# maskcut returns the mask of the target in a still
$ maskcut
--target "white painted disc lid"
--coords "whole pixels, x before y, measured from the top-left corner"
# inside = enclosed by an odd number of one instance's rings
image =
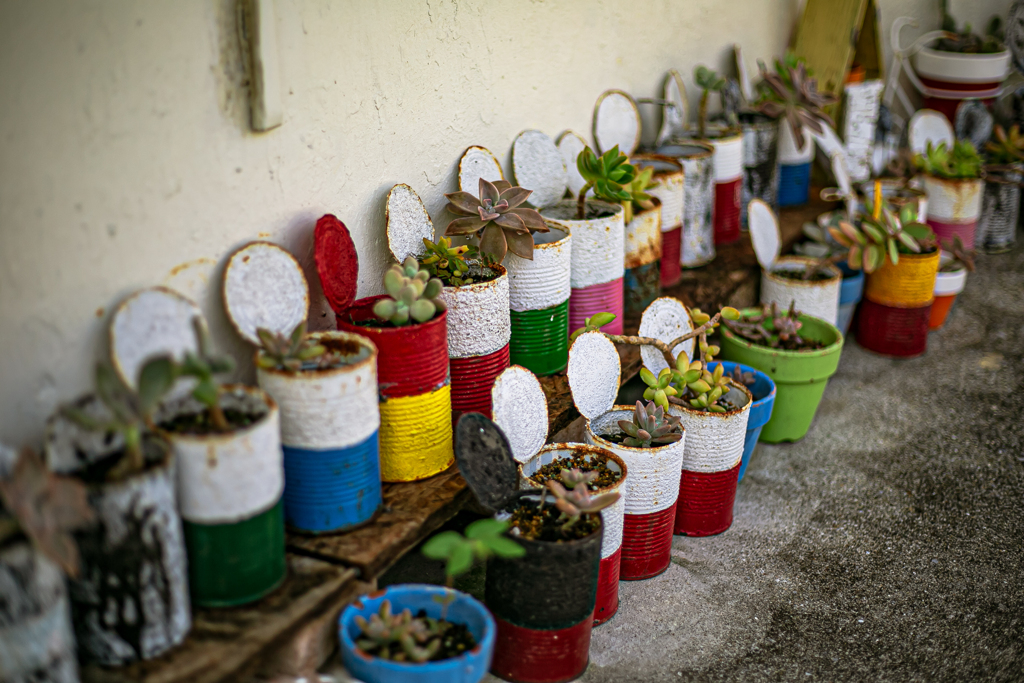
[[[577,162],[578,155],[588,146],[583,137],[571,130],[566,130],[558,137],[557,144],[559,150],[562,155],[567,174],[567,186],[574,197],[578,197],[580,191],[586,183],[578,171]]]
[[[431,219],[419,196],[408,184],[396,184],[389,192],[387,200],[385,217],[386,221],[389,250],[398,263],[402,263],[408,256],[419,257],[427,251],[423,243],[424,238],[433,241],[434,229]],[[474,195],[479,190],[473,190]]]
[[[533,190],[528,202],[535,207],[542,208],[550,205],[562,199],[565,193],[567,180],[567,171],[561,152],[549,136],[538,130],[528,130],[520,133],[514,141],[512,149],[512,162],[516,183],[523,188]]]
[[[916,154],[925,152],[928,142],[931,141],[933,148],[942,142],[946,143],[947,147],[953,145],[954,135],[952,126],[942,113],[930,109],[920,109],[911,118],[908,130],[908,140],[911,151]]]
[[[759,264],[766,270],[770,270],[780,256],[781,240],[778,223],[775,215],[771,208],[764,202],[758,199],[752,199],[748,205],[748,228],[752,244]]]
[[[476,196],[479,191],[479,180],[482,178],[492,183],[504,179],[503,173],[499,161],[490,150],[479,146],[471,146],[465,152],[459,161],[459,186],[461,191],[468,192]]]
[[[683,335],[693,331],[694,327],[689,312],[681,301],[672,297],[660,297],[652,302],[643,313],[638,332],[639,336],[654,338],[667,343]],[[656,375],[669,366],[662,353],[654,347],[641,346],[641,356],[644,366]],[[676,357],[684,356],[688,359],[692,357],[696,340],[690,339],[679,344],[671,350]]]
[[[293,256],[284,248],[269,242],[252,242],[237,250],[229,259],[225,268],[223,287],[223,296],[227,314],[239,334],[250,343],[259,344],[256,329],[266,328],[273,332],[287,335],[307,317],[309,306],[309,288],[301,267]]]
[[[599,97],[595,106],[593,125],[593,137],[600,153],[606,152],[617,145],[621,153],[628,156],[633,154],[640,142],[641,130],[641,119],[636,103],[628,93],[620,90],[607,90]]]
[[[689,122],[688,101],[684,82],[679,72],[671,68],[666,75],[663,86],[662,99],[672,104],[662,107],[662,122],[656,145],[661,146],[671,139],[680,135],[689,128]]]
[[[545,444],[548,428],[548,414],[545,394],[535,375],[527,369],[517,365],[512,365],[504,370],[496,379],[492,388],[493,422],[504,432],[511,448],[513,456],[520,463],[525,462],[535,455]]]
[[[621,372],[620,358],[614,344],[599,332],[589,332],[578,337],[570,348],[567,375],[574,403],[581,414],[590,420],[613,409],[618,392]]]
[[[197,342],[192,321],[197,316],[202,316],[201,310],[196,303],[179,293],[163,287],[154,287],[138,291],[119,304],[112,317],[109,329],[110,352],[113,368],[127,385],[135,388],[139,372],[145,361],[159,354],[170,354],[177,360],[182,360],[186,351],[197,351]]]
[[[752,103],[755,98],[755,94],[748,70],[743,55],[741,46],[737,43],[733,45],[734,51],[734,58],[738,76],[738,80],[741,92],[745,101]]]

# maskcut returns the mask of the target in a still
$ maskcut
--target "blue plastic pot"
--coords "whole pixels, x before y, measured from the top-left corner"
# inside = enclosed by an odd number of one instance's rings
[[[839,306],[836,325],[846,336],[850,327],[855,309],[862,297],[865,278],[862,271],[850,269],[844,262],[839,262],[838,266],[843,274],[840,291]]]
[[[778,205],[782,207],[796,206],[807,204],[809,199],[810,175],[811,164],[809,161],[804,163],[791,165],[781,164],[779,174]]]
[[[361,598],[344,608],[339,618],[339,632],[343,665],[351,675],[364,683],[478,683],[486,674],[490,666],[494,649],[496,626],[493,618],[482,604],[465,593],[454,591],[456,598],[447,608],[446,619],[453,622],[466,624],[478,644],[476,648],[456,658],[420,664],[400,663],[368,656],[356,649],[355,640],[360,632],[354,617],[361,616],[368,619],[371,614],[378,613],[383,600],[390,600],[393,613],[409,608],[415,616],[422,609],[431,617],[439,618],[443,607],[436,599],[446,595],[446,588],[424,584],[398,584]]]
[[[754,398],[754,402],[751,406],[749,414],[742,458],[738,478],[741,482],[763,427],[770,419],[776,395],[776,385],[766,374],[748,366],[729,361],[722,361],[726,374],[732,373],[738,364],[742,372],[752,372],[755,376],[755,382],[753,386],[748,387]],[[709,369],[713,371],[718,364],[717,360],[709,364]]]

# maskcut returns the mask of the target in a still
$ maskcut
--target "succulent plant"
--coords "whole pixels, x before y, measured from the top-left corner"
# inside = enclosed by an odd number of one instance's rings
[[[999,165],[1005,165],[1024,161],[1024,138],[1017,124],[1012,125],[1008,133],[1002,125],[996,124],[993,133],[993,139],[986,143],[985,149],[989,162]]]
[[[609,312],[603,312],[584,319],[584,327],[579,328],[570,335],[570,345],[575,341],[578,336],[587,332],[600,331],[600,328],[614,321],[617,316]]]
[[[443,286],[439,279],[430,277],[428,271],[421,269],[415,258],[409,256],[402,265],[393,265],[384,275],[384,285],[388,297],[378,300],[373,308],[374,315],[399,327],[416,322],[422,323],[430,320],[439,312],[447,309],[440,296]]]
[[[20,533],[24,534],[38,551],[59,565],[68,577],[77,578],[79,569],[79,553],[71,532],[90,524],[96,516],[88,503],[86,488],[81,482],[70,477],[59,476],[49,471],[36,452],[26,447],[5,477],[0,477],[0,547],[8,539]]]
[[[633,415],[632,420],[618,420],[618,426],[627,436],[623,441],[623,445],[640,448],[649,448],[655,445],[663,445],[677,442],[682,439],[680,418],[668,415],[663,407],[650,401],[645,407],[641,401],[637,401]]]
[[[426,255],[420,261],[420,267],[428,272],[430,276],[440,279],[442,283],[452,286],[460,286],[473,284],[474,280],[470,274],[470,266],[467,260],[479,256],[479,249],[474,245],[469,244],[457,246],[453,246],[450,238],[442,237],[435,243],[423,237],[423,243],[427,250]]]
[[[698,112],[698,137],[702,139],[706,138],[707,109],[710,92],[719,92],[726,84],[726,79],[720,76],[714,71],[702,65],[698,65],[694,71],[694,80],[696,84],[702,91]]]
[[[628,157],[620,152],[617,145],[598,157],[589,146],[584,148],[577,157],[577,168],[585,183],[578,193],[577,202],[577,220],[583,220],[586,216],[586,199],[588,192],[592,190],[596,198],[612,203],[621,203],[630,202],[633,198],[630,187],[637,175],[636,167],[628,163]]]
[[[936,177],[950,179],[979,178],[982,173],[982,161],[973,144],[968,140],[959,140],[954,142],[952,148],[947,147],[946,142],[940,142],[937,146],[933,146],[931,140],[927,143],[925,153],[914,156],[915,165],[924,172]]]
[[[954,239],[950,242],[942,242],[942,248],[949,252],[953,257],[950,261],[940,267],[941,272],[953,272],[964,269],[972,273],[975,269],[974,259],[977,253],[972,249],[968,250],[959,235],[954,235]]]
[[[796,345],[804,344],[805,340],[798,334],[803,325],[799,318],[800,312],[795,309],[795,302],[791,302],[788,311],[780,312],[775,302],[765,305],[759,310],[745,314],[739,321],[731,321],[726,323],[728,328],[743,337],[760,345],[781,349],[786,342]],[[771,325],[771,329],[767,328],[766,323]]]
[[[677,360],[675,369],[671,371],[671,381],[681,399],[688,402],[689,406],[696,409],[719,413],[728,411],[719,402],[730,391],[731,377],[724,373],[724,367],[720,362],[713,372],[708,370],[708,365],[720,351],[719,346],[709,345],[703,337],[699,342],[700,359],[690,362],[682,355]]]
[[[837,242],[848,249],[847,265],[852,269],[862,269],[868,274],[882,266],[887,258],[895,265],[899,260],[899,253],[920,253],[934,243],[934,234],[928,226],[915,221],[916,212],[911,206],[904,206],[899,217],[887,207],[882,208],[877,219],[867,214],[862,214],[857,222],[840,221],[837,227],[829,227],[829,233]]]
[[[622,202],[624,209],[624,222],[627,224],[632,221],[636,208],[649,209],[654,206],[653,197],[645,191],[658,185],[653,180],[654,167],[647,167],[640,171],[625,189],[630,195],[630,199]]]
[[[207,408],[212,425],[217,431],[224,432],[229,431],[231,427],[220,405],[221,384],[215,379],[216,375],[232,372],[235,366],[233,358],[227,354],[215,355],[207,326],[202,316],[195,316],[192,321],[197,341],[197,352],[187,351],[179,370],[181,375],[195,378],[197,382],[192,392],[193,397]]]
[[[160,401],[173,385],[181,370],[169,355],[162,355],[147,360],[140,369],[135,392],[128,387],[110,366],[102,363],[97,364],[95,371],[95,390],[97,396],[105,407],[108,414],[105,418],[98,418],[73,405],[63,406],[60,411],[63,416],[87,431],[120,434],[124,443],[124,454],[120,461],[109,470],[107,479],[118,480],[143,470],[145,466],[142,440],[153,428],[152,416]]]
[[[663,409],[667,409],[669,402],[668,398],[674,396],[678,396],[678,389],[672,385],[672,377],[670,368],[665,368],[656,376],[647,367],[642,367],[639,374],[641,379],[647,387],[644,391],[643,398],[654,403]]]
[[[772,118],[785,118],[789,125],[797,147],[804,147],[804,126],[818,134],[824,133],[824,124],[833,125],[833,120],[822,108],[836,102],[838,98],[828,93],[822,93],[817,90],[817,79],[811,76],[804,61],[789,51],[782,61],[775,59],[775,73],[768,72],[764,64],[758,63],[763,80],[759,87],[760,95],[754,107],[761,113]]]
[[[422,663],[428,661],[438,653],[442,644],[442,635],[445,629],[441,621],[428,617],[413,617],[411,610],[406,609],[397,614],[392,613],[390,600],[383,600],[378,614],[371,614],[369,621],[361,616],[356,616],[355,620],[361,631],[361,635],[355,641],[358,648],[367,654],[392,661]]]
[[[750,387],[754,385],[757,380],[754,372],[744,372],[739,364],[734,366],[732,373],[730,373],[730,378],[735,384]]]
[[[595,514],[619,501],[620,493],[614,492],[601,494],[591,497],[587,484],[598,476],[598,472],[584,472],[575,469],[571,470],[565,469],[560,474],[560,482],[552,479],[545,482],[546,490],[551,492],[555,497],[555,505],[562,514],[560,519],[564,520],[563,529],[567,530],[572,528],[585,514]]]
[[[335,354],[329,354],[326,347],[315,342],[307,334],[307,321],[302,321],[293,330],[290,335],[275,333],[265,328],[257,328],[257,335],[261,344],[261,350],[257,362],[258,366],[265,369],[279,369],[293,372],[297,372],[303,369],[304,364],[319,359],[318,367],[326,367],[335,358]]]
[[[965,24],[962,31],[957,31],[956,22],[948,10],[948,0],[942,0],[941,5],[943,17],[941,28],[950,34],[938,42],[938,49],[945,51],[972,54],[996,53],[1005,49],[1004,42],[1004,29],[1002,19],[997,15],[992,16],[986,28],[986,35],[982,37],[972,32],[972,27],[970,23]]]
[[[445,194],[449,202],[446,208],[459,217],[448,224],[445,235],[474,235],[479,233],[479,250],[492,258],[494,262],[500,263],[508,250],[524,259],[532,260],[534,243],[533,232],[546,232],[550,230],[537,210],[521,206],[533,191],[513,185],[501,179],[492,183],[480,177],[479,184],[479,198],[463,191]]]

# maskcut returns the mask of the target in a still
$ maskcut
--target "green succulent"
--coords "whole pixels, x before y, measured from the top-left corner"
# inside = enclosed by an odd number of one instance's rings
[[[799,319],[800,312],[795,309],[795,302],[791,302],[789,310],[780,312],[776,304],[772,302],[759,309],[746,313],[740,320],[727,322],[727,328],[746,339],[771,348],[784,348],[784,344],[789,342],[793,345],[802,345],[805,341],[799,334],[803,324]]]
[[[944,51],[972,54],[989,54],[999,52],[1005,49],[1004,41],[1005,33],[1002,20],[998,15],[993,15],[986,28],[986,35],[982,37],[972,32],[972,24],[966,23],[961,31],[957,30],[956,22],[948,10],[948,0],[942,0],[941,5],[943,17],[941,28],[951,34],[938,42],[937,48]]]
[[[720,92],[726,83],[726,79],[720,76],[714,71],[702,65],[698,65],[694,71],[694,80],[696,84],[702,91],[698,112],[698,137],[701,139],[706,139],[707,110],[709,95],[712,92]]]
[[[435,243],[423,237],[423,243],[427,250],[426,254],[420,261],[421,268],[427,271],[430,276],[440,279],[442,283],[452,286],[461,286],[473,284],[474,280],[470,274],[470,266],[468,260],[479,256],[479,251],[475,245],[452,246],[451,238],[442,237]]]
[[[968,140],[958,140],[953,143],[953,147],[949,148],[945,142],[940,142],[936,147],[929,141],[923,154],[916,155],[914,159],[916,165],[921,171],[936,177],[948,179],[981,178],[982,160],[972,143]]]
[[[409,662],[422,663],[431,660],[438,652],[443,642],[442,638],[449,625],[445,622],[425,616],[415,618],[408,608],[397,614],[392,613],[390,600],[384,600],[378,613],[371,615],[369,621],[360,615],[354,618],[362,634],[354,640],[358,648],[369,655],[396,662]]]
[[[632,221],[636,208],[648,209],[653,206],[653,197],[645,191],[659,184],[653,181],[654,167],[648,167],[641,170],[625,189],[630,195],[630,199],[622,202],[624,209],[624,220],[626,224]]]
[[[669,404],[668,397],[674,396],[678,396],[678,390],[671,384],[672,380],[672,372],[670,368],[665,368],[656,376],[647,367],[642,367],[639,373],[641,380],[645,383],[646,387],[643,396],[644,400],[652,401],[658,406],[666,410]]]
[[[421,323],[431,320],[437,313],[446,309],[445,303],[439,297],[444,286],[438,278],[430,278],[429,272],[421,269],[415,258],[409,256],[402,265],[395,264],[384,274],[384,284],[387,297],[377,301],[373,308],[374,315],[397,326],[407,325],[416,322]]]
[[[628,157],[620,153],[617,145],[599,157],[587,146],[577,157],[577,168],[585,183],[578,194],[577,205],[577,220],[583,220],[586,216],[586,195],[592,189],[596,198],[613,203],[623,203],[633,200],[633,195],[628,188],[637,176],[637,168],[628,163]]]
[[[848,250],[847,265],[852,269],[862,269],[867,273],[873,272],[884,264],[887,259],[895,265],[899,260],[899,253],[920,253],[925,249],[934,248],[934,234],[929,226],[916,221],[916,212],[913,207],[904,206],[899,216],[887,207],[882,207],[878,220],[867,214],[862,214],[856,223],[841,220],[836,227],[831,225],[828,229],[833,239]]]
[[[641,401],[637,401],[633,415],[632,420],[618,420],[618,426],[627,436],[623,441],[623,445],[641,448],[646,448],[678,442],[682,437],[680,418],[667,414],[665,408],[650,401],[645,407]]]
[[[1002,126],[997,124],[994,129],[993,139],[986,143],[985,149],[990,163],[1004,165],[1024,161],[1024,138],[1017,124],[1012,125],[1008,133]]]
[[[192,394],[195,399],[205,406],[209,412],[212,425],[217,431],[224,432],[229,431],[231,427],[220,405],[221,386],[214,375],[232,372],[235,366],[233,358],[228,355],[214,355],[212,348],[212,343],[206,323],[201,316],[195,316],[192,321],[193,327],[197,340],[197,352],[185,352],[184,359],[180,366],[180,375],[194,378],[197,382]]]
[[[317,359],[322,359],[328,363],[334,358],[334,354],[328,354],[326,347],[317,343],[308,336],[306,321],[302,321],[293,330],[290,335],[275,333],[265,328],[257,328],[257,334],[262,347],[256,364],[263,369],[279,369],[293,372],[297,372],[303,369],[304,364]],[[319,366],[324,367],[323,361]]]
[[[588,332],[600,331],[600,328],[614,321],[617,316],[609,312],[603,312],[584,319],[584,327],[579,328],[570,335],[570,345],[581,335]]]
[[[480,519],[467,526],[465,536],[454,530],[441,532],[426,542],[422,549],[423,555],[434,560],[446,560],[446,585],[451,588],[455,578],[469,570],[476,561],[482,561],[492,556],[507,558],[522,557],[526,553],[523,547],[505,535],[509,527],[507,522],[491,519]]]

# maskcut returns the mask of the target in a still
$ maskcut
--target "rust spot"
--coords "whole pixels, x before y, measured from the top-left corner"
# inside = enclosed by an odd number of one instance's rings
[[[250,259],[250,257],[249,255],[245,255],[244,257],[243,255],[242,261],[243,263],[247,263]]]
[[[362,601],[357,599],[357,600],[352,603],[355,608],[360,610],[365,609],[365,606]]]
[[[375,599],[382,596],[386,593],[386,589],[381,589],[368,594],[367,598]]]
[[[268,232],[258,232],[258,237],[262,239],[264,238],[268,238],[272,235]]]
[[[651,263],[660,258],[661,254],[660,245],[657,241],[651,240],[625,255],[624,268],[630,269]]]
[[[95,312],[95,316],[98,318],[102,318],[105,313],[105,309],[102,307],[98,307]]]
[[[185,270],[195,265],[206,263],[214,263],[213,259],[205,258],[201,258],[191,261],[185,262],[174,267],[169,272],[168,277],[173,277],[179,274]]]
[[[357,647],[354,651],[357,656],[367,661],[372,661],[372,657],[361,650]]]
[[[356,355],[361,351],[362,347],[358,342],[350,339],[339,339],[327,338],[320,340],[320,344],[329,350],[337,352],[343,355]]]
[[[218,463],[216,453],[216,449],[213,444],[207,444],[207,466],[211,469],[215,469]]]

